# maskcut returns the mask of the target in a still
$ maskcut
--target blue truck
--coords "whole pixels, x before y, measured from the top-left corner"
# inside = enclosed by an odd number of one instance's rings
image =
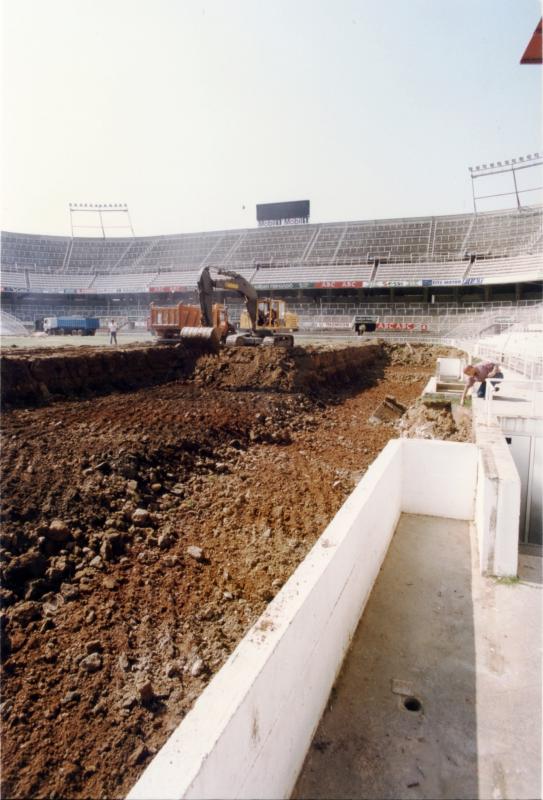
[[[45,317],[43,321],[43,330],[49,335],[63,335],[67,334],[89,336],[94,335],[100,324],[98,318],[93,318],[73,316],[67,317]]]

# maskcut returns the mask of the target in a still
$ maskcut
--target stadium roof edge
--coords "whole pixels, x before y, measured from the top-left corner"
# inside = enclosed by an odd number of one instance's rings
[[[191,236],[201,236],[235,234],[239,234],[251,231],[258,231],[304,227],[334,227],[346,225],[396,224],[425,221],[433,219],[441,219],[445,220],[462,218],[474,216],[474,212],[464,212],[466,213],[425,215],[410,217],[373,218],[362,220],[340,220],[328,222],[312,223],[306,223],[298,225],[241,228],[221,229],[213,229],[205,231],[189,231],[164,234],[150,234],[138,236],[106,237],[107,241],[118,240],[127,240],[138,239],[145,240]],[[2,230],[0,234],[5,235],[60,240],[72,239],[71,235],[33,233]],[[485,216],[498,215],[518,212],[517,207],[479,212],[477,216]],[[543,209],[543,204],[536,204],[523,207],[520,211],[535,211]],[[76,239],[97,241],[102,241],[104,237],[72,237]]]

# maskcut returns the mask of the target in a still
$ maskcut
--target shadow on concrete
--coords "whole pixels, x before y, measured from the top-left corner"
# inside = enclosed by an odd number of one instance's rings
[[[543,559],[541,556],[541,547],[533,545],[520,545],[519,550],[518,575],[519,579],[526,583],[543,584]]]
[[[505,395],[500,395],[492,398],[492,402],[499,401],[504,401],[518,403],[526,403],[530,402],[528,399],[524,398],[504,396]]]
[[[476,726],[475,640],[472,595],[472,546],[467,522],[404,514],[401,519],[390,548],[313,741],[292,797],[298,798],[478,798],[478,770]]]

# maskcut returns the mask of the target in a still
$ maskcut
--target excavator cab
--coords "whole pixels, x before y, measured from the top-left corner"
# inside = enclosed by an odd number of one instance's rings
[[[298,330],[298,320],[297,315],[288,312],[286,308],[286,304],[284,300],[272,298],[259,298],[257,304],[256,323],[255,330],[258,332],[265,332],[269,331],[272,334],[278,332],[283,332],[287,333]],[[252,330],[251,320],[248,313],[244,310],[240,316],[240,330]]]

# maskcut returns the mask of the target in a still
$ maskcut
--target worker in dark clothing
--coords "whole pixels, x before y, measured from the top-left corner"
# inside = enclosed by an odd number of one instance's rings
[[[108,326],[110,334],[110,339],[109,343],[117,345],[117,333],[118,327],[115,321],[112,319]]]

